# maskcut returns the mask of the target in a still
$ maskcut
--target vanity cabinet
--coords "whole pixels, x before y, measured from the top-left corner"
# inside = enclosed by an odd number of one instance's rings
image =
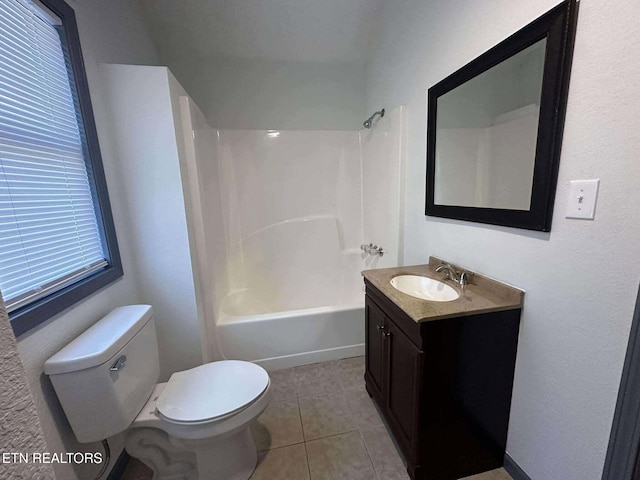
[[[367,391],[379,408],[406,461],[409,475],[416,480],[454,480],[502,466],[505,449],[519,326],[520,308],[494,312],[417,322],[365,279],[366,361],[365,379]]]

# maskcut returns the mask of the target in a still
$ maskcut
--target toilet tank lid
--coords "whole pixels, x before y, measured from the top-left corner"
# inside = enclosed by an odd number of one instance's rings
[[[118,353],[152,317],[152,307],[148,305],[131,305],[116,308],[47,360],[44,365],[44,374],[51,375],[69,373],[97,366],[109,361]]]

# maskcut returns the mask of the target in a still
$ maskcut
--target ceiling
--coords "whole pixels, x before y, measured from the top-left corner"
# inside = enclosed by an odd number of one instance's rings
[[[141,4],[153,36],[161,52],[183,53],[191,57],[203,58],[221,56],[248,59],[258,59],[274,61],[298,61],[340,63],[357,63],[365,61],[368,45],[374,29],[375,19],[384,0],[138,0]]]

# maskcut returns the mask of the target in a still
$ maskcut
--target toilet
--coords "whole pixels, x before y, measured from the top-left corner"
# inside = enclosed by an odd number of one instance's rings
[[[255,468],[258,455],[249,426],[265,410],[270,400],[270,382],[268,374],[262,367],[249,362],[230,360],[213,362],[173,374],[167,383],[157,383],[159,372],[158,346],[152,308],[148,305],[130,305],[115,309],[45,362],[44,372],[49,376],[74,433],[80,443],[95,442],[126,431],[125,448],[130,455],[139,459],[154,471],[154,480],[248,480]]]

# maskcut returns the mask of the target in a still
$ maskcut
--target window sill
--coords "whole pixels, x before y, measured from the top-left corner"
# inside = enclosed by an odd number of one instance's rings
[[[123,276],[123,271],[121,267],[111,265],[82,280],[24,307],[14,311],[9,314],[11,324],[16,338],[50,319],[59,313],[86,298],[92,294],[114,282]]]

